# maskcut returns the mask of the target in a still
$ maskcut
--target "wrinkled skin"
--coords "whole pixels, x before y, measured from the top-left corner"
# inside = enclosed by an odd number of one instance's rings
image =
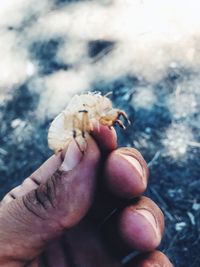
[[[117,148],[117,143],[115,131],[102,126],[99,132],[94,130],[93,137],[87,139],[87,148],[84,154],[79,151],[74,141],[63,152],[53,156],[20,185],[7,194],[1,202],[0,211],[0,267],[20,267],[24,266],[39,267],[95,267],[138,267],[157,266],[168,267],[172,265],[166,256],[160,252],[155,250],[162,238],[164,227],[164,221],[162,212],[154,202],[148,198],[140,196],[146,189],[148,178],[147,165],[139,152],[131,148]],[[135,248],[142,253],[122,265],[121,259]]]

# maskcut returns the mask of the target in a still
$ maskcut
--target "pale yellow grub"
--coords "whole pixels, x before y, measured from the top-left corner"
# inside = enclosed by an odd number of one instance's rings
[[[76,95],[73,97],[68,105],[53,121],[49,129],[48,136],[48,144],[51,149],[56,153],[62,150],[68,145],[70,141],[74,139],[82,152],[84,150],[85,139],[93,129],[93,123],[99,124],[110,127],[117,124],[125,130],[125,126],[119,118],[122,115],[130,125],[130,122],[125,112],[121,110],[113,108],[111,100],[107,96],[103,96],[99,93],[87,93],[89,94]]]

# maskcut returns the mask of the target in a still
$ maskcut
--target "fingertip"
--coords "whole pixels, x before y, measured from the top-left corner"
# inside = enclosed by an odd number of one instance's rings
[[[148,198],[144,197],[141,197],[138,202],[129,206],[122,211],[119,222],[119,228],[122,239],[132,248],[142,251],[151,251],[155,249],[160,243],[162,238],[164,227],[164,219],[163,215],[161,211],[155,203]]]
[[[136,197],[142,194],[146,190],[148,179],[149,174],[146,162],[140,153],[136,149],[130,148],[119,148],[111,153],[109,156],[105,166],[106,182],[109,188],[112,192],[118,196],[129,199]]]
[[[105,152],[109,152],[115,149],[116,149],[117,145],[117,135],[115,129],[112,127],[110,128],[106,126],[100,125],[94,125],[94,126],[93,130],[91,134],[92,136],[95,140],[99,146],[101,150],[101,151]]]

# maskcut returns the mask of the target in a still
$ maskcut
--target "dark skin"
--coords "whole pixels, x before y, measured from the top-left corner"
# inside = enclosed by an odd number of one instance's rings
[[[117,140],[115,131],[102,126],[98,132],[94,128],[93,137],[87,138],[87,149],[83,155],[73,141],[66,150],[54,155],[20,185],[7,194],[1,202],[0,211],[0,267],[20,267],[24,266],[35,267],[117,267],[139,267],[156,266],[171,267],[172,265],[166,256],[155,249],[160,243],[163,234],[164,224],[163,214],[156,204],[148,198],[140,196],[146,189],[148,178],[148,172],[146,163],[138,151],[131,148],[117,148]],[[141,252],[140,256],[132,258],[123,266],[121,262],[125,255],[136,249]]]

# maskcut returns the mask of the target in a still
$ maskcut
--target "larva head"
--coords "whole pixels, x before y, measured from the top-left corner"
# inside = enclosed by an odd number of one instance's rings
[[[117,109],[112,109],[114,108],[107,110],[104,114],[104,115],[100,117],[99,122],[100,124],[110,127],[114,125],[117,120],[119,116],[119,113]]]
[[[121,115],[122,116],[130,126],[130,120],[129,120],[127,115],[123,110],[115,109],[111,108],[104,116],[101,116],[99,120],[100,124],[105,125],[109,127],[113,126],[114,124],[118,124],[122,129],[126,129],[126,128],[121,120],[119,119]]]

